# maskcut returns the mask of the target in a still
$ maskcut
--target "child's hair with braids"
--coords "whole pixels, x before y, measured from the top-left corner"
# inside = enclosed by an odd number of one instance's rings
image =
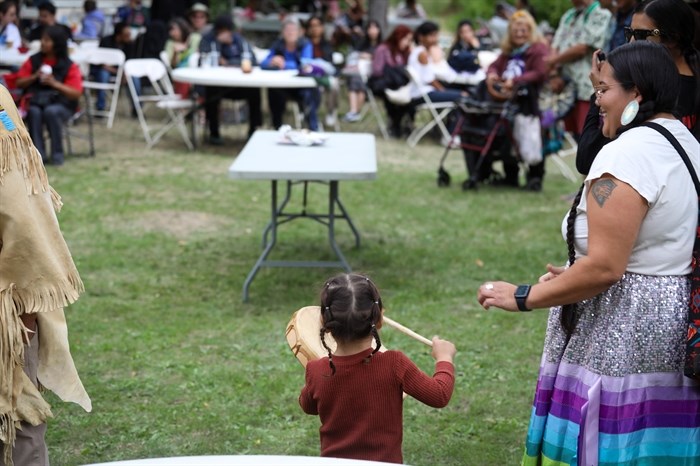
[[[680,80],[676,67],[671,57],[662,45],[646,41],[635,41],[617,48],[607,55],[607,61],[612,69],[614,78],[626,90],[636,88],[642,98],[637,115],[630,124],[621,126],[618,130],[618,135],[641,124],[657,114],[664,113],[673,113],[676,105]],[[567,220],[566,238],[568,253],[569,267],[575,263],[575,222],[577,210],[586,184],[582,185],[573,201]],[[577,319],[576,303],[562,306],[560,322],[567,335],[571,335],[575,328]]]
[[[351,273],[338,275],[329,279],[325,284],[320,295],[321,316],[322,324],[320,332],[321,341],[328,354],[332,374],[335,374],[335,366],[332,359],[333,355],[325,340],[326,333],[330,333],[337,342],[350,342],[363,339],[372,335],[376,342],[376,346],[370,356],[377,352],[381,346],[381,341],[376,326],[381,320],[383,306],[379,292],[374,283],[366,276]]]

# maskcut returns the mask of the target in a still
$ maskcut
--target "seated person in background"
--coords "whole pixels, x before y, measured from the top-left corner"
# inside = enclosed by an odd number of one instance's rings
[[[364,36],[364,24],[365,12],[362,0],[347,0],[347,9],[343,14],[338,17],[334,23],[335,29],[333,35],[333,43],[338,50],[344,46],[348,46],[355,49],[360,43]]]
[[[97,7],[95,0],[85,0],[83,7],[85,15],[81,21],[81,32],[75,35],[76,40],[100,39],[104,30],[105,21],[104,14]]]
[[[282,36],[273,42],[269,54],[261,63],[262,69],[279,70],[300,70],[303,63],[313,59],[313,47],[310,41],[301,36],[299,23],[293,19],[286,19],[282,26]],[[310,129],[315,131],[319,129],[318,125],[317,112],[320,101],[320,93],[318,88],[288,89],[280,89],[268,88],[269,105],[272,116],[273,128],[279,128],[282,124],[282,119],[286,105],[286,101],[290,97],[297,101],[302,107]]]
[[[202,36],[211,32],[212,26],[209,22],[209,8],[203,3],[198,2],[193,4],[187,13],[187,19],[193,30]]]
[[[197,33],[192,31],[191,27],[187,21],[181,18],[174,18],[169,21],[168,30],[169,38],[166,42],[164,50],[167,57],[168,63],[172,69],[189,66],[191,57],[198,52],[201,40],[201,36]],[[185,98],[189,97],[191,85],[187,83],[175,82],[173,84],[175,92]]]
[[[116,13],[116,20],[119,22],[125,22],[130,27],[136,29],[146,28],[150,22],[150,13],[149,8],[142,6],[142,0],[129,0],[127,4],[119,7]]]
[[[256,59],[251,46],[240,34],[234,32],[234,25],[230,16],[225,14],[218,17],[215,21],[213,31],[203,37],[200,44],[199,50],[203,60],[211,53],[218,53],[219,66],[231,66],[240,67],[244,58],[249,59],[251,66],[257,65]],[[257,128],[262,125],[260,89],[256,88],[239,88],[206,86],[205,91],[205,112],[209,127],[209,143],[213,145],[224,145],[220,133],[220,120],[219,116],[221,100],[225,98],[233,100],[246,100],[249,111],[249,121],[248,138],[252,135]]]
[[[28,40],[30,42],[42,40],[43,32],[45,28],[56,25],[62,28],[68,39],[68,40],[72,40],[72,31],[68,26],[60,24],[56,21],[56,7],[50,2],[45,2],[38,6],[38,24],[29,31]]]
[[[438,41],[439,28],[437,24],[427,20],[415,29],[415,41],[416,45],[411,52],[408,59],[408,67],[413,73],[416,78],[417,82],[412,82],[411,89],[411,98],[417,101],[422,99],[422,92],[426,93],[432,102],[444,102],[457,101],[468,94],[458,89],[448,88],[439,80],[446,77],[440,75],[445,68],[441,63],[445,61],[443,56],[441,61],[437,61],[435,56],[431,53],[431,49],[435,48],[439,50]]]
[[[402,121],[407,114],[412,122],[415,111],[411,105],[397,105],[386,98],[385,90],[389,84],[386,77],[397,74],[389,72],[389,70],[403,70],[407,64],[413,41],[413,32],[406,25],[397,25],[384,42],[376,48],[372,61],[372,72],[368,84],[374,93],[383,97],[390,123],[389,133],[396,138],[402,138]]]
[[[63,142],[63,125],[76,111],[82,91],[82,77],[79,67],[68,58],[67,39],[63,28],[56,24],[46,28],[41,39],[41,51],[31,56],[22,66],[18,72],[16,84],[19,88],[24,89],[24,95],[29,98],[28,121],[29,133],[44,162],[48,163],[49,158],[44,144],[43,133],[44,124],[48,128],[51,144],[51,165],[62,165],[64,161]]]
[[[501,45],[501,55],[488,67],[486,83],[487,91],[494,100],[501,101],[516,99],[519,114],[528,115],[539,115],[538,99],[540,89],[548,78],[548,70],[545,59],[550,53],[549,47],[539,32],[532,16],[525,10],[518,10],[510,17],[508,33]],[[526,188],[535,191],[541,190],[544,173],[544,159],[537,163],[531,163],[528,168]],[[517,162],[512,172],[506,172],[506,181],[510,184],[517,185]],[[522,156],[523,146],[519,144]],[[537,132],[541,131],[538,126]]]
[[[313,16],[307,21],[306,28],[306,36],[312,45],[312,54],[314,61],[321,60],[328,64],[327,68],[334,70],[333,61],[333,56],[334,50],[332,44],[324,37],[324,27],[323,22],[320,16]],[[336,126],[339,91],[339,81],[335,75],[328,75],[320,82],[328,84],[321,84],[321,89],[325,95],[326,105],[326,113],[325,122],[326,126]]]
[[[135,50],[130,29],[127,23],[122,22],[115,25],[113,34],[102,39],[99,44],[99,48],[108,48],[119,49],[124,53],[127,60],[135,57]],[[108,65],[91,65],[90,70],[90,74],[94,80],[103,83],[108,83],[110,79],[116,75],[118,69],[114,66]],[[106,98],[106,92],[102,90],[97,90],[96,110],[101,111],[105,111],[106,107],[105,96]],[[133,84],[139,96],[141,92],[141,79],[134,79]]]
[[[501,43],[507,34],[509,11],[507,7],[503,2],[499,2],[495,7],[494,14],[488,21],[487,24],[492,41],[495,47],[496,45]]]
[[[349,104],[349,112],[343,117],[344,121],[351,122],[355,122],[360,120],[360,113],[365,103],[366,87],[362,77],[356,74],[348,76],[347,81]],[[370,20],[365,31],[365,38],[358,48],[348,56],[348,65],[351,57],[358,62],[362,60],[371,61],[376,48],[380,45],[382,38],[381,28],[379,23],[374,20]]]
[[[473,30],[472,23],[468,20],[461,20],[458,26],[455,39],[448,53],[446,62],[450,69],[455,71],[456,73],[452,79],[445,79],[448,82],[459,82],[460,84],[475,85],[484,80],[486,76],[481,67],[478,56],[478,52],[480,48],[480,42]],[[449,71],[446,74],[451,78]]]
[[[401,2],[397,7],[395,14],[397,18],[412,19],[426,19],[427,15],[425,11],[421,5],[415,0],[406,0],[405,2]]]
[[[22,39],[19,29],[15,23],[17,19],[17,5],[14,1],[6,0],[0,3],[0,50],[5,49],[12,49],[16,50],[22,46]]]
[[[168,38],[164,49],[167,55],[169,64],[173,69],[188,66],[190,57],[199,50],[200,43],[202,38],[198,33],[193,31],[190,25],[183,18],[173,18],[168,25]]]

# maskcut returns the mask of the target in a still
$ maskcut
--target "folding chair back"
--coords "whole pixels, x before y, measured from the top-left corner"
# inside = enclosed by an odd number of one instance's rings
[[[106,65],[116,67],[117,71],[113,81],[111,80],[106,83],[101,82],[88,79],[84,80],[83,84],[84,88],[90,91],[105,91],[111,93],[110,101],[108,109],[100,110],[86,109],[94,115],[107,116],[107,127],[112,128],[113,123],[116,111],[121,84],[124,65],[126,58],[124,52],[118,49],[97,47],[93,49],[89,49],[87,64],[95,66],[101,66]]]
[[[452,102],[432,102],[428,94],[424,89],[414,71],[409,66],[407,69],[412,85],[419,90],[422,101],[416,107],[416,111],[427,110],[431,116],[431,120],[426,123],[422,126],[417,126],[406,139],[409,146],[414,147],[424,135],[428,133],[433,127],[438,126],[443,140],[448,142],[452,140],[452,136],[443,121],[451,111],[456,108],[456,103]]]
[[[172,68],[169,57],[166,51],[164,50],[160,52],[159,57],[160,59],[166,67],[167,70],[170,75],[172,72]]]
[[[176,127],[190,151],[194,148],[188,134],[184,119],[187,113],[193,110],[194,104],[191,99],[185,99],[175,94],[165,66],[160,59],[145,58],[147,59],[131,59],[126,61],[124,71],[129,89],[142,130],[149,149],[158,142],[164,134],[172,128]],[[166,111],[167,117],[161,126],[152,132],[146,120],[143,104],[153,103],[158,108]],[[133,83],[133,79],[147,79],[154,92],[150,95],[139,95]]]

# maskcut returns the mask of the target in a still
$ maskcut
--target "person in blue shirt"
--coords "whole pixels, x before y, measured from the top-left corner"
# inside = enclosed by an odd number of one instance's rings
[[[97,5],[95,0],[85,0],[83,7],[85,14],[81,22],[81,32],[75,35],[76,40],[96,39],[100,39],[104,30],[105,22],[105,18],[103,12],[97,9]]]
[[[310,41],[302,36],[299,23],[295,20],[289,19],[283,22],[281,36],[272,44],[269,54],[261,63],[261,68],[272,70],[301,70],[303,63],[313,60],[313,47]],[[318,88],[291,89],[276,89],[272,88],[268,90],[269,105],[272,116],[272,123],[275,128],[279,128],[282,124],[282,119],[288,98],[293,98],[302,106],[309,128],[314,131],[319,130],[317,112],[320,101],[320,92]]]
[[[251,66],[257,65],[255,55],[250,44],[239,34],[234,32],[234,23],[229,15],[224,14],[215,19],[213,30],[202,38],[199,49],[202,59],[208,58],[212,52],[216,52],[218,56],[218,66],[229,66],[240,67],[244,56],[248,57],[251,61]],[[260,88],[239,88],[206,86],[205,91],[205,111],[210,133],[209,143],[213,145],[224,145],[220,133],[220,121],[219,117],[221,100],[225,98],[233,100],[244,100],[248,103],[249,115],[249,123],[248,138],[262,123]]]

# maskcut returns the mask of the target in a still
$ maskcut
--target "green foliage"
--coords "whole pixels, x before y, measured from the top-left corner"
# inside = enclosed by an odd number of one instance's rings
[[[315,303],[321,283],[337,269],[264,269],[252,284],[250,304],[241,303],[241,285],[260,252],[260,234],[269,217],[269,183],[229,180],[226,173],[242,142],[187,153],[174,130],[152,151],[147,151],[137,124],[120,115],[112,131],[99,130],[97,158],[71,159],[60,169],[49,168],[49,177],[65,203],[59,218],[87,291],[67,312],[72,352],[95,409],[90,415],[49,395],[55,417],[49,424],[48,441],[53,464],[72,465],[149,457],[220,454],[318,455],[318,419],[301,413],[297,400],[304,373],[285,342],[285,328],[294,310]],[[362,248],[354,249],[352,236],[342,221],[337,228],[340,245],[355,270],[370,274],[381,289],[388,315],[426,336],[437,334],[456,342],[457,388],[448,407],[437,411],[408,398],[404,407],[404,461],[414,465],[510,465],[519,463],[535,385],[547,311],[518,314],[480,309],[474,293],[485,280],[504,279],[516,282],[535,282],[547,262],[562,263],[566,255],[558,226],[568,206],[560,197],[576,189],[551,167],[542,194],[486,187],[471,193],[458,189],[465,171],[461,153],[451,152],[447,166],[453,177],[453,187],[438,189],[434,177],[443,148],[427,138],[414,150],[402,142],[377,140],[378,178],[371,182],[346,182],[341,185],[342,200],[362,234]],[[332,258],[323,226],[300,220],[283,226],[273,259]],[[428,373],[434,367],[428,348],[388,328],[381,333],[387,347],[403,350]],[[322,209],[326,198],[324,186],[312,185],[309,208]],[[244,140],[245,127],[224,127],[226,139]],[[291,200],[298,208],[299,192]]]

